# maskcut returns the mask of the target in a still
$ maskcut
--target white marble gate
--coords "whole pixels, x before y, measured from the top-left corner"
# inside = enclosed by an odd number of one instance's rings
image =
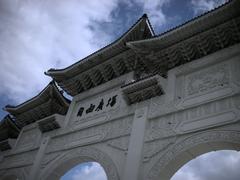
[[[110,72],[102,73],[104,83],[100,83],[94,74],[107,70],[108,65],[98,64],[95,69],[87,71],[77,76],[71,68],[68,72],[74,74],[72,79],[62,80],[62,75],[48,73],[64,90],[73,95],[72,101],[68,102],[58,93],[55,85],[51,84],[36,97],[22,105],[5,108],[17,118],[18,125],[21,129],[17,139],[11,138],[6,139],[0,143],[1,150],[0,159],[0,180],[19,178],[21,180],[56,180],[74,166],[83,162],[96,161],[103,167],[109,180],[166,180],[171,178],[177,170],[187,162],[197,156],[207,152],[226,149],[240,151],[240,50],[239,11],[235,15],[231,15],[229,22],[225,20],[211,32],[224,29],[226,23],[232,23],[237,26],[235,36],[237,40],[226,45],[225,39],[233,33],[228,31],[228,35],[215,40],[223,45],[215,48],[212,40],[205,43],[206,37],[210,30],[208,29],[198,36],[192,36],[188,39],[182,40],[184,45],[191,44],[191,49],[187,52],[181,52],[187,60],[171,67],[171,61],[168,65],[169,69],[163,73],[143,75],[136,79],[136,69],[131,69],[125,74],[111,61],[113,72],[116,76],[109,81],[108,77]],[[149,50],[148,43],[157,48],[154,43],[166,43],[163,39],[155,42],[154,37],[152,43],[149,39],[143,40],[145,52],[140,53],[142,40],[126,44],[133,49],[127,50],[121,58],[132,57],[130,53],[139,53],[144,58],[140,61],[151,69],[151,63],[159,63],[160,59],[166,57],[158,51]],[[234,1],[200,18],[197,22],[221,13],[226,13],[239,6],[239,1]],[[175,57],[179,52],[179,43],[176,43],[169,48],[169,59],[179,60],[180,56]],[[47,109],[55,106],[55,110],[49,111],[46,116],[40,117]],[[191,41],[204,37],[194,46]],[[89,77],[93,82],[92,89],[87,81]],[[31,112],[20,114],[30,106]],[[197,56],[196,45],[203,56]],[[82,85],[77,77],[86,79]],[[37,116],[35,121],[29,121]],[[130,65],[126,63],[123,67]],[[118,59],[118,63],[123,63]],[[137,28],[138,24],[133,28]],[[194,62],[191,58],[195,58]]]

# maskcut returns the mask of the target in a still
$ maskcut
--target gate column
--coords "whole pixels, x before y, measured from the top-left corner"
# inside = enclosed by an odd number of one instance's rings
[[[144,108],[136,109],[134,117],[131,135],[129,145],[127,157],[124,174],[123,179],[124,180],[138,180],[140,166],[141,162],[142,152],[144,140],[145,129],[147,118],[148,107],[142,107]]]
[[[37,154],[35,158],[34,164],[33,165],[31,169],[29,177],[27,177],[27,180],[39,179],[37,177],[38,172],[40,168],[41,161],[45,152],[45,150],[49,141],[49,139],[51,138],[47,137],[43,139]]]

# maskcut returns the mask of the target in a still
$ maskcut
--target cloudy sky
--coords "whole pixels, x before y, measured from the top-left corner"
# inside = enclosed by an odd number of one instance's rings
[[[90,0],[86,1],[80,0],[0,0],[0,102],[0,106],[3,107],[7,104],[16,105],[27,100],[38,93],[48,84],[51,79],[45,76],[44,72],[51,68],[62,68],[68,66],[113,41],[128,29],[143,13],[147,13],[157,35],[158,34],[180,24],[225,2],[225,0],[100,0]],[[81,179],[102,180],[107,178],[101,170],[101,166],[95,163],[87,163],[76,168],[63,178],[64,180],[77,179]],[[187,179],[182,177],[185,171],[192,173],[190,179],[201,180],[207,178],[199,178],[199,172],[206,177],[211,177],[211,172],[204,173],[197,168],[201,165],[201,162],[205,162],[205,158],[198,163],[190,165],[180,172],[174,180]],[[222,162],[226,162],[231,159],[234,153],[224,152],[216,157],[224,157]],[[0,119],[2,119],[6,112],[0,111]],[[215,156],[210,154],[205,157],[212,158]],[[225,179],[220,177],[216,179],[222,180]],[[228,168],[225,165],[220,167]],[[240,164],[238,159],[238,168]]]

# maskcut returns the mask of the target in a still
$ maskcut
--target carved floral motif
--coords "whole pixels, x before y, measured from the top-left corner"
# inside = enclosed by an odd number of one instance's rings
[[[199,94],[211,91],[212,90],[223,87],[229,84],[229,68],[227,64],[219,64],[221,65],[216,65],[212,67],[207,68],[198,72],[196,72],[187,76],[186,79],[187,85],[186,89],[187,91],[187,95],[192,95]]]

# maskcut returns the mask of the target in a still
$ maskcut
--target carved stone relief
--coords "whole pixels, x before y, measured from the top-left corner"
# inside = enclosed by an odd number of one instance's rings
[[[239,120],[239,116],[240,112],[239,110],[240,102],[240,96],[238,95],[232,97],[226,98],[216,101],[208,103],[195,107],[180,111],[172,113],[168,115],[162,116],[159,118],[150,119],[148,123],[146,132],[146,136],[145,140],[148,141],[152,141],[152,140],[164,138],[177,135],[178,134],[182,134],[196,131],[200,130],[214,127],[230,123],[233,123]]]
[[[33,163],[35,155],[36,155],[36,151],[29,151],[25,153],[14,154],[16,155],[10,155],[5,157],[3,162],[1,163],[0,164],[0,169],[9,168],[20,167],[29,165]]]
[[[17,142],[17,149],[18,151],[23,150],[27,150],[35,147],[39,144],[40,136],[40,131],[36,128],[29,128],[31,129],[22,130],[21,136],[20,136],[18,141]]]
[[[172,115],[167,115],[159,118],[157,119],[153,119],[149,120],[148,124],[147,125],[146,132],[145,141],[152,141],[156,139],[166,138],[167,137],[176,135],[174,128],[178,122],[177,121],[174,116],[174,115],[170,114]],[[179,114],[181,114],[180,112]]]
[[[236,78],[233,78],[233,76],[237,76],[238,73],[234,71],[232,66],[237,63],[235,59],[233,59],[227,62],[226,61],[216,64],[210,64],[205,61],[201,63],[199,61],[191,65],[194,67],[199,69],[197,71],[191,68],[191,71],[184,68],[188,65],[187,63],[183,68],[179,67],[179,69],[183,69],[179,75],[176,68],[175,77],[176,75],[175,90],[175,106],[179,109],[183,109],[191,107],[194,105],[198,105],[209,102],[213,101],[213,100],[231,96],[239,93],[240,89],[237,82]]]
[[[176,137],[171,137],[173,138],[162,139],[162,140],[146,142],[144,145],[144,153],[143,162],[147,162],[148,161],[153,157],[161,152],[165,151],[169,146],[175,143],[176,139]]]
[[[25,168],[17,168],[0,171],[0,179],[4,179],[9,176],[15,176],[20,180],[25,180],[25,178],[26,178],[28,174],[27,172],[29,171],[26,171],[30,168],[26,167],[23,167]]]
[[[233,123],[239,120],[238,117],[240,112],[236,109],[234,102],[238,96],[233,96],[233,97],[222,99],[221,100],[212,102],[192,108],[189,109],[184,111],[185,113],[184,119],[177,119],[180,123],[175,127],[175,131],[179,134],[191,132],[218,126],[226,124]]]
[[[181,153],[200,144],[216,142],[227,142],[240,144],[240,132],[236,131],[207,131],[209,132],[204,132],[196,134],[192,136],[188,137],[174,145],[174,146],[169,147],[168,149],[153,166],[150,171],[147,177],[147,179],[152,180],[158,179],[159,174],[161,173],[171,160],[173,160]]]
[[[132,118],[131,116],[120,119],[111,121],[100,125],[85,129],[76,131],[56,137],[53,138],[50,142],[48,147],[47,148],[47,152],[52,152],[66,149],[84,145],[91,144],[111,139],[123,136],[130,134],[131,130],[132,122]]]
[[[62,153],[63,152],[54,152],[56,153],[45,154],[41,163],[41,168],[45,168],[48,164],[58,158]]]
[[[111,140],[106,144],[109,146],[115,149],[126,152],[128,151],[129,137],[130,136],[123,136],[125,137],[121,137],[116,139]]]
[[[200,95],[201,94],[216,90],[217,89],[225,87],[228,85],[229,85],[229,79],[230,77],[229,68],[228,64],[224,63],[225,64],[221,64],[210,67],[204,69],[186,76],[186,96]]]

